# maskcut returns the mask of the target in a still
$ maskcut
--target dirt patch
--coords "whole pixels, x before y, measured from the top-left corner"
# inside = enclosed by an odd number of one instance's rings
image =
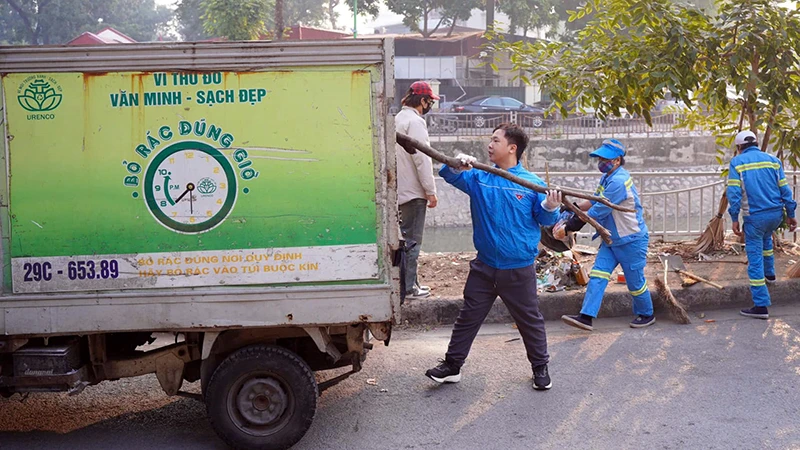
[[[653,276],[663,270],[657,255],[666,254],[681,256],[688,268],[694,273],[715,280],[737,279],[744,276],[746,257],[743,246],[731,238],[720,251],[699,255],[693,252],[694,241],[676,242],[652,242],[648,254],[647,276]],[[476,258],[476,252],[450,252],[428,253],[420,253],[418,274],[420,283],[431,287],[431,298],[461,298],[469,270],[469,262]],[[540,249],[540,254],[537,260],[537,272],[541,281],[547,278],[546,271],[558,272],[558,276],[564,277],[564,271],[557,271],[558,267],[572,260],[562,254]],[[775,246],[776,268],[779,277],[783,276],[788,266],[800,258],[800,245],[787,242]],[[586,270],[590,271],[596,255],[576,253],[574,257]],[[567,290],[586,289],[576,285],[574,279],[562,279],[558,284]]]
[[[476,252],[421,253],[418,262],[418,276],[420,284],[430,286],[434,298],[450,298],[462,296],[464,286],[469,270],[469,262],[476,258]]]

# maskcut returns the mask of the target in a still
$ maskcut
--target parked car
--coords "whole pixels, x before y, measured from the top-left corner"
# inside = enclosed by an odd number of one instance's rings
[[[628,124],[631,120],[636,118],[637,116],[629,112],[624,108],[619,108],[619,115],[610,114],[605,117],[605,119],[601,119],[597,114],[595,108],[591,107],[582,107],[575,111],[574,113],[579,120],[578,121],[581,127],[594,128],[598,128],[612,126],[620,126]]]
[[[459,102],[454,102],[449,111],[457,113],[471,113],[467,126],[471,125],[477,128],[482,128],[498,124],[504,115],[514,112],[518,113],[517,122],[522,126],[542,127],[546,122],[544,109],[527,105],[513,98],[503,96],[476,96]]]
[[[427,114],[425,117],[428,127],[429,134],[433,135],[450,134],[456,133],[459,127],[459,118],[455,115],[448,114],[444,113],[444,114],[438,113],[440,114]]]
[[[689,109],[687,105],[681,100],[667,99],[662,99],[657,102],[655,106],[655,110],[658,114],[679,113],[685,112]]]

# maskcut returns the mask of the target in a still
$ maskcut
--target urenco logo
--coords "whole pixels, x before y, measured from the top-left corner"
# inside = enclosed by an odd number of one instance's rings
[[[22,108],[34,114],[27,114],[27,120],[51,120],[55,118],[55,114],[49,112],[56,110],[60,106],[63,97],[61,87],[56,80],[45,75],[35,75],[26,79],[20,86],[18,90],[18,102]]]

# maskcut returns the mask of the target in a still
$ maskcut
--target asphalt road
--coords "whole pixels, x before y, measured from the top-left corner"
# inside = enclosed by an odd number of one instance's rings
[[[731,311],[707,311],[705,321],[695,318],[693,325],[679,326],[662,317],[654,327],[633,331],[623,319],[602,319],[592,334],[574,330],[556,322],[548,323],[553,389],[544,393],[531,390],[531,373],[516,331],[507,325],[487,325],[475,343],[460,384],[437,386],[421,374],[445,352],[449,329],[397,331],[389,347],[378,347],[370,353],[363,371],[322,395],[313,427],[295,449],[514,449],[609,448],[800,449],[800,304],[772,308],[770,321],[747,319]],[[9,400],[0,399],[0,449],[225,449],[208,426],[203,405],[191,399],[165,397],[153,375],[88,387],[83,394],[71,398],[63,394],[32,394],[22,403],[17,396]],[[196,383],[187,389],[197,392]]]

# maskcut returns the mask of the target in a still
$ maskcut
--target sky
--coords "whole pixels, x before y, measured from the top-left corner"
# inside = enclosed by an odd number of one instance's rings
[[[376,18],[359,16],[358,27],[359,34],[371,34],[376,27],[402,23],[402,16],[390,12],[385,5],[381,5],[381,12]],[[336,9],[339,14],[337,25],[347,27],[347,31],[351,33],[353,26],[353,15],[346,3],[338,4]],[[156,4],[169,6],[173,6],[177,0],[155,0]]]
[[[359,16],[358,25],[358,30],[359,34],[372,34],[376,27],[384,26],[402,23],[402,16],[395,14],[388,10],[385,4],[381,4],[381,10],[379,14],[376,18]],[[353,15],[345,2],[337,6],[337,10],[339,14],[337,21],[337,25],[341,27],[346,26],[346,31],[352,32],[353,24]],[[171,6],[175,4],[177,0],[155,0],[156,4]],[[797,3],[796,1],[787,1],[780,4],[783,6],[794,9]],[[344,2],[353,0],[342,0]]]
[[[403,16],[392,13],[386,6],[382,4],[380,13],[376,18],[360,16],[358,24],[359,33],[368,34],[372,33],[376,27],[402,23]],[[348,24],[348,31],[351,31],[353,26],[353,15],[346,4],[339,4],[336,9],[339,13],[339,18],[337,23]]]

